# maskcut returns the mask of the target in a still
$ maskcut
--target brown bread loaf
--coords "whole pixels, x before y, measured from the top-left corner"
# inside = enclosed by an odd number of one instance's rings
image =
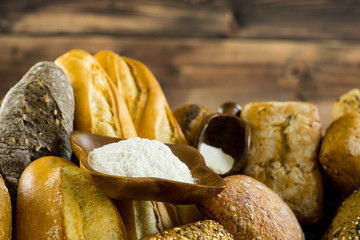
[[[212,114],[210,110],[204,107],[197,104],[188,104],[178,108],[174,110],[174,115],[180,126],[189,144],[193,146],[196,136],[197,136],[204,118],[210,114]]]
[[[250,150],[247,157],[246,163],[242,171],[243,174],[248,175],[262,182],[280,196],[289,206],[302,224],[313,224],[321,222],[323,211],[323,186],[322,177],[318,161],[318,153],[321,136],[321,126],[317,107],[313,104],[301,102],[256,102],[247,104],[242,108],[241,117],[250,125],[252,136]]]
[[[3,177],[10,194],[14,208],[15,206],[18,182],[21,174],[27,165],[36,159],[43,156],[52,155],[70,159],[72,152],[70,144],[70,133],[73,129],[74,107],[74,100],[73,91],[69,82],[66,76],[61,69],[51,62],[40,62],[33,66],[14,87],[12,87],[6,95],[0,110],[0,173]]]
[[[325,133],[321,146],[319,159],[322,166],[334,185],[343,196],[347,197],[355,190],[359,188],[360,184],[360,148],[359,150],[360,142],[360,114],[355,112],[350,112],[343,115],[332,123]]]
[[[250,177],[243,175],[235,175],[224,178],[226,185],[224,190],[215,197],[200,203],[199,206],[207,218],[216,220],[237,239],[251,240],[266,239],[291,240],[304,240],[304,235],[298,221],[293,213],[286,203],[281,200],[277,194],[260,182]]]
[[[360,238],[360,191],[356,190],[341,204],[338,210],[336,215],[333,220],[326,234],[324,235],[323,240],[334,240],[339,239],[337,240],[348,239],[353,239],[355,240]]]
[[[25,170],[20,179],[16,214],[15,239],[98,239],[126,239],[126,235],[121,217],[112,201],[108,198],[89,181],[79,167],[67,160],[56,157],[43,157],[30,164]]]
[[[0,174],[0,239],[3,240],[11,240],[12,236],[12,210],[10,196],[7,187],[6,187],[2,177]]]
[[[332,111],[332,115],[334,119],[335,120],[347,113],[350,112],[356,112],[360,114],[360,107],[359,109],[360,103],[360,89],[353,89],[345,93],[337,99],[333,106]]]
[[[230,233],[222,226],[217,222],[213,220],[203,220],[197,222],[185,225],[171,229],[143,238],[142,240],[162,240],[169,239],[167,240],[176,239],[204,239],[215,240],[219,239],[224,240],[230,240],[234,239]]]

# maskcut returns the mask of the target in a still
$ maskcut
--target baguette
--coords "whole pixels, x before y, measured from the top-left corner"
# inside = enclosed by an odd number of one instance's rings
[[[6,187],[2,177],[0,174],[0,239],[3,240],[11,240],[12,236],[12,210],[10,196],[7,187]]]
[[[113,137],[126,138],[137,137],[135,128],[124,100],[117,92],[116,87],[103,69],[99,64],[95,58],[86,51],[75,49],[64,54],[56,59],[55,63],[62,68],[69,79],[74,91],[75,101],[75,114],[74,129]]]
[[[251,146],[242,173],[253,177],[266,185],[275,192],[288,204],[302,224],[309,225],[318,223],[322,220],[323,212],[323,186],[322,177],[318,160],[318,153],[321,136],[321,126],[317,108],[314,104],[299,102],[260,102],[258,103],[249,103],[244,106],[241,113],[241,117],[250,125],[252,134]]]
[[[222,225],[238,240],[243,239],[249,240],[266,239],[291,240],[304,240],[305,238],[299,223],[294,214],[285,202],[282,201],[277,194],[260,182],[250,177],[243,175],[234,175],[224,178],[226,185],[225,189],[218,195],[199,204],[199,207],[207,218],[216,220]]]
[[[118,93],[125,99],[134,124],[139,137],[158,140],[164,143],[175,143],[186,144],[186,139],[169,106],[159,83],[149,69],[142,63],[133,59],[122,57],[110,51],[101,51],[96,54],[95,57],[108,74],[118,89]]]
[[[35,161],[28,166],[23,173],[20,179],[16,215],[15,235],[16,239],[83,239],[127,239],[122,220],[113,202],[109,199],[88,180],[80,168],[71,162],[61,158],[55,157],[44,157]]]
[[[14,210],[15,208],[18,182],[21,174],[27,165],[28,165],[34,160],[43,156],[52,155],[62,157],[70,160],[72,154],[72,150],[70,144],[70,133],[73,129],[74,107],[74,100],[73,91],[66,76],[61,69],[51,62],[40,62],[33,66],[14,87],[12,87],[6,95],[0,110],[0,170],[10,194]]]

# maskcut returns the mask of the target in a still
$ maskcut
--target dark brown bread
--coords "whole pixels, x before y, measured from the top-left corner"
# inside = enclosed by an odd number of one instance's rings
[[[15,86],[9,90],[5,97],[0,110],[0,172],[3,176],[11,197],[14,208],[15,204],[18,184],[20,176],[26,167],[34,160],[43,156],[52,155],[70,159],[72,151],[71,149],[69,135],[73,128],[74,106],[74,100],[72,88],[67,78],[61,69],[51,62],[40,62],[33,66]]]

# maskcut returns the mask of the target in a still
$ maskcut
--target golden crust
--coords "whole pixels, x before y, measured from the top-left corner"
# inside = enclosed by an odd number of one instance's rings
[[[238,240],[244,239],[248,240],[263,239],[301,240],[305,239],[299,223],[295,216],[288,206],[279,197],[279,196],[263,184],[252,178],[244,175],[234,175],[224,178],[226,185],[224,190],[215,197],[205,201],[199,204],[200,209],[202,210],[207,218],[216,220],[222,225]]]
[[[116,87],[107,74],[100,65],[95,58],[85,51],[76,49],[68,52],[56,59],[55,63],[61,67],[69,79],[74,90],[75,102],[75,112],[74,129],[77,130],[90,132],[110,136],[125,138],[136,137],[136,131],[124,100],[116,91]]]
[[[1,175],[0,176],[0,239],[5,240],[10,240],[12,237],[12,210],[10,196],[7,188]]]

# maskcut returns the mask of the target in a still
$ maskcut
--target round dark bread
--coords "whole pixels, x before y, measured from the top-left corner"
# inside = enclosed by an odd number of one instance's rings
[[[72,153],[69,136],[73,128],[74,108],[74,100],[73,91],[69,81],[61,69],[51,62],[39,62],[31,68],[15,86],[11,88],[4,98],[0,111],[0,173],[3,177],[6,185],[8,187],[14,210],[19,179],[25,168],[33,161],[40,157],[50,155],[70,159]]]

